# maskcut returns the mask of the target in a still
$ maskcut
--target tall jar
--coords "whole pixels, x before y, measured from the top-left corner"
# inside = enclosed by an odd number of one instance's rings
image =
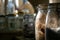
[[[5,16],[1,16],[0,14],[0,32],[4,32],[6,28],[6,23],[5,20],[6,22]]]
[[[58,32],[60,29],[60,0],[56,0],[52,1],[54,0],[49,0],[48,10],[46,18],[46,40],[60,40],[60,37]]]
[[[47,6],[49,5],[45,4],[39,4],[38,9],[38,11],[35,22],[35,30],[36,40],[45,40],[45,22],[47,11]]]

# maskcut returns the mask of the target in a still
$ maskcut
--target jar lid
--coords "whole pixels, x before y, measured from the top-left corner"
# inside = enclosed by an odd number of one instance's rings
[[[49,3],[60,3],[60,0],[49,0]]]

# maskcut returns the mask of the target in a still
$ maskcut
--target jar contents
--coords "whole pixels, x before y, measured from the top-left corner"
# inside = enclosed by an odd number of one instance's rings
[[[45,22],[47,11],[47,5],[45,4],[40,4],[38,8],[38,11],[35,22],[35,30],[36,40],[45,40]]]
[[[46,18],[46,40],[60,40],[60,2],[59,4],[60,1],[58,0],[53,0],[55,1],[50,0],[52,1],[52,3],[50,2],[48,6],[48,10]],[[59,2],[58,3],[58,1],[59,1]]]

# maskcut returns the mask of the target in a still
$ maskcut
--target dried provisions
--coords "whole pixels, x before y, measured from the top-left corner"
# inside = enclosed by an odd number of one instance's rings
[[[45,40],[45,22],[47,11],[47,4],[40,4],[38,8],[38,13],[36,17],[35,24],[35,30],[36,40]]]
[[[48,10],[46,18],[46,40],[60,40],[60,0],[56,0],[52,1],[54,0],[49,0]]]

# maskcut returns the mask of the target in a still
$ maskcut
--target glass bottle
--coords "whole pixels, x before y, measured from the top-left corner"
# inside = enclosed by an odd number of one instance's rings
[[[36,40],[45,40],[45,22],[47,11],[47,4],[39,4],[38,9],[38,11],[35,22],[35,32]]]
[[[54,0],[49,0],[48,10],[46,18],[46,40],[60,40],[60,37],[58,32],[60,29],[60,0],[56,0],[52,1]]]

